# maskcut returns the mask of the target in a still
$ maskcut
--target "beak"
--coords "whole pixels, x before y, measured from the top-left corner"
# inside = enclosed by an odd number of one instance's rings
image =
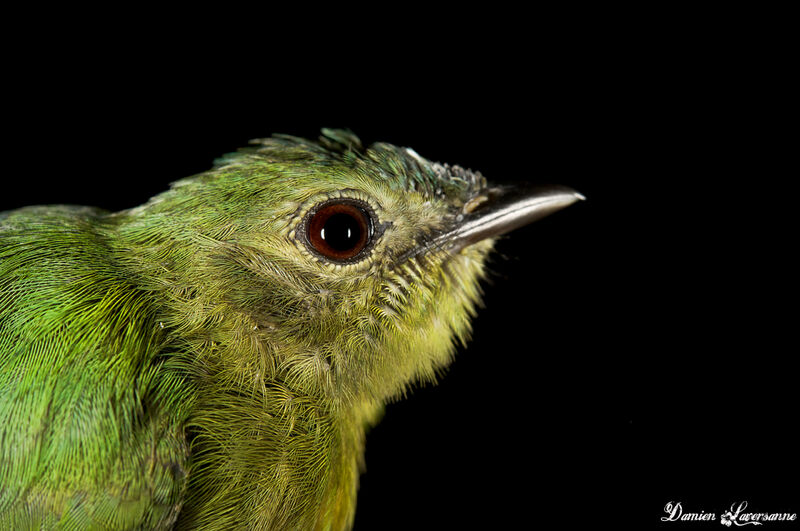
[[[404,256],[401,260],[435,248],[454,253],[470,245],[486,239],[500,236],[518,228],[543,218],[576,202],[585,199],[583,195],[568,187],[552,185],[534,187],[524,186],[512,186],[492,188],[467,202],[464,206],[459,221],[453,229],[439,234],[422,247]]]
[[[464,217],[463,221],[453,230],[439,236],[440,244],[445,244],[451,252],[455,252],[467,246],[488,238],[497,237],[523,226],[543,218],[576,202],[586,198],[569,187],[550,185],[536,187],[517,187],[495,188],[488,190],[486,194],[467,203],[465,210],[470,209],[470,204],[477,199],[481,202]]]

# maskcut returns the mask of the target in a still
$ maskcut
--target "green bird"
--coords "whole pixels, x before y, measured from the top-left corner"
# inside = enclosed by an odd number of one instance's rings
[[[279,134],[219,159],[212,170],[177,182],[142,206],[118,212],[75,206],[32,206],[0,214],[0,529],[346,529],[352,526],[367,429],[378,421],[387,402],[402,397],[410,385],[432,381],[452,361],[456,345],[468,339],[487,259],[496,237],[582,199],[576,191],[558,186],[529,189],[490,186],[480,173],[426,160],[412,150],[378,142],[366,148],[350,131],[324,129],[317,142]]]

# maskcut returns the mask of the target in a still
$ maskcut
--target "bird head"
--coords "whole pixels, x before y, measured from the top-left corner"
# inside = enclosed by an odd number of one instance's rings
[[[431,381],[452,361],[456,345],[469,339],[471,320],[481,299],[480,280],[485,276],[487,256],[498,236],[575,202],[581,195],[562,186],[527,189],[491,186],[480,173],[426,160],[412,150],[378,142],[365,148],[353,133],[325,129],[317,142],[282,135],[253,141],[253,145],[218,160],[213,170],[178,182],[144,206],[128,211],[125,232],[162,267],[158,275],[169,279],[174,317],[165,317],[169,325],[191,341],[194,349],[234,380],[258,386],[275,379],[306,393],[323,395],[340,404],[366,399],[380,402],[400,395],[411,383]]]

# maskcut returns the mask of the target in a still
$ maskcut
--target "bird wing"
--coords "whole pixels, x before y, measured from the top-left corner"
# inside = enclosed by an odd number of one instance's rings
[[[0,529],[25,529],[54,527],[119,529],[168,527],[177,517],[185,490],[188,450],[179,417],[184,388],[159,355],[164,342],[147,293],[139,290],[114,260],[109,247],[109,235],[102,231],[102,211],[75,207],[34,207],[0,214]]]

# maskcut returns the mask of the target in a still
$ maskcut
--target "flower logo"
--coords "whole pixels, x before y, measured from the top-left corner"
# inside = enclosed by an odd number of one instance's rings
[[[732,512],[731,511],[727,511],[721,515],[720,522],[723,525],[729,527],[732,525],[732,521],[734,517]]]

